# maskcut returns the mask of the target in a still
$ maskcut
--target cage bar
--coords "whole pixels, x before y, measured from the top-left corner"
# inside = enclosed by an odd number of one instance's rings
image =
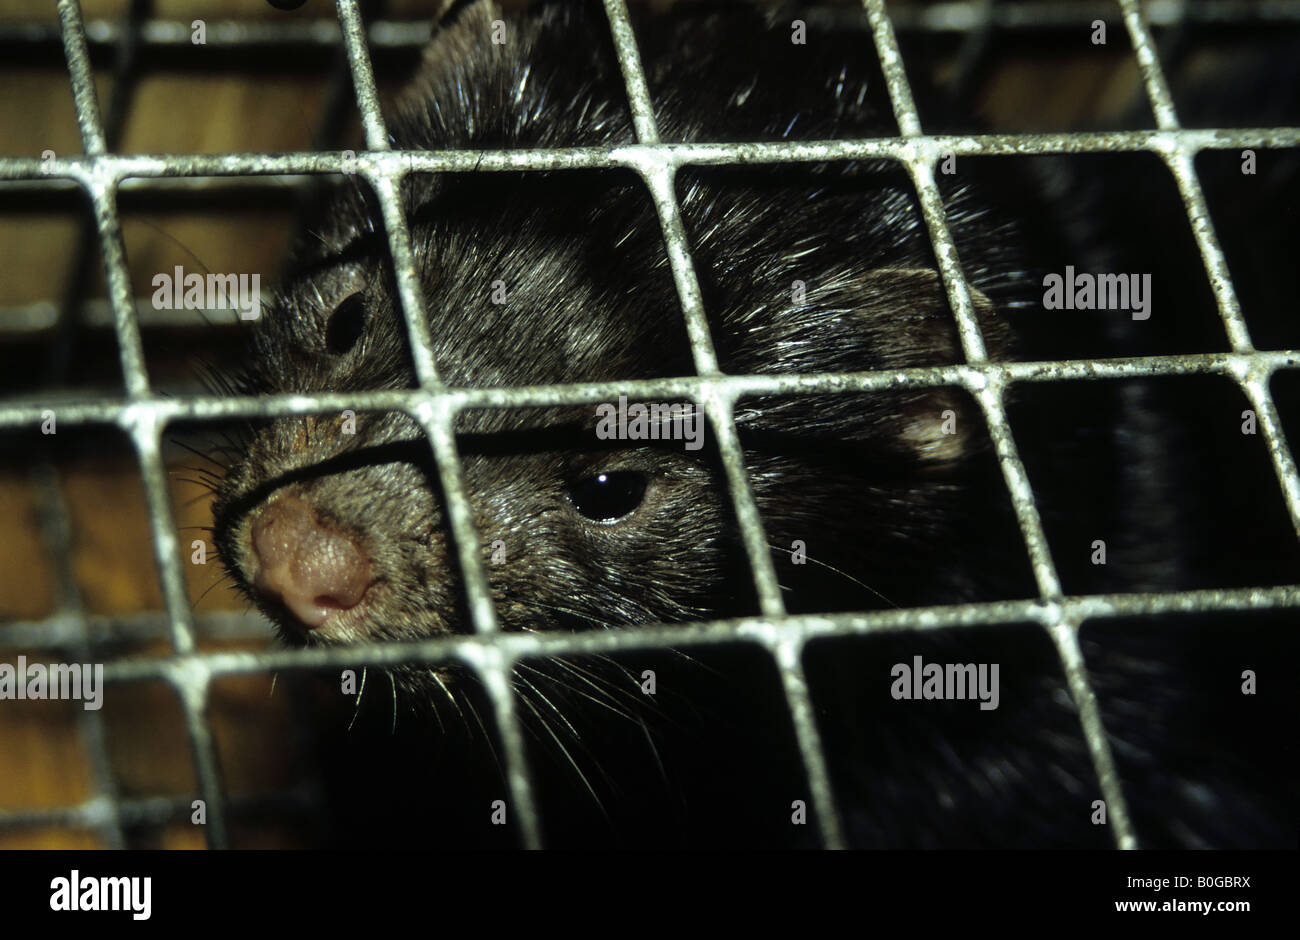
[[[240,176],[275,185],[302,176],[346,171],[342,153],[147,155],[110,153],[90,73],[89,45],[136,42],[143,47],[188,43],[188,24],[151,19],[132,26],[106,21],[83,22],[78,0],[58,0],[59,27],[17,24],[0,27],[0,46],[62,42],[85,154],[52,159],[1,158],[0,179],[42,190],[75,184],[89,195],[109,288],[109,309],[99,315],[113,326],[126,387],[125,399],[60,403],[59,420],[68,426],[107,425],[125,431],[137,452],[166,612],[120,617],[87,617],[66,567],[66,515],[50,515],[46,535],[59,560],[59,608],[47,619],[6,625],[11,643],[86,649],[103,636],[170,636],[171,656],[118,658],[105,664],[110,683],[164,681],[179,695],[201,797],[207,802],[209,846],[228,844],[228,815],[260,806],[303,806],[304,794],[227,803],[207,715],[210,684],[220,677],[288,671],[455,660],[469,665],[485,684],[506,754],[506,780],[524,845],[543,844],[511,681],[520,659],[731,642],[755,644],[772,656],[778,668],[824,845],[843,846],[843,833],[801,664],[805,644],[822,637],[1032,622],[1046,630],[1058,653],[1120,849],[1138,845],[1077,636],[1083,622],[1103,617],[1300,608],[1300,586],[1065,597],[1002,401],[1012,383],[1214,373],[1232,379],[1252,403],[1294,527],[1300,536],[1300,478],[1267,384],[1278,369],[1300,368],[1300,350],[1258,351],[1252,344],[1193,164],[1201,150],[1300,146],[1300,128],[1187,129],[1180,126],[1151,32],[1151,24],[1300,22],[1300,5],[1282,2],[1187,4],[1166,0],[1118,0],[1157,129],[1116,133],[926,135],[910,91],[897,31],[970,32],[975,56],[977,31],[1038,29],[1115,14],[1108,3],[953,2],[901,8],[891,21],[883,0],[862,0],[869,35],[886,80],[900,138],[744,144],[662,144],[624,0],[604,1],[637,135],[633,145],[522,151],[393,152],[380,109],[368,47],[419,47],[429,38],[428,24],[362,22],[356,0],[337,0],[337,19],[296,23],[211,23],[207,40],[215,47],[340,45],[346,54],[368,148],[351,163],[377,193],[419,383],[418,389],[347,394],[161,398],[151,388],[144,364],[138,315],[127,272],[116,194],[123,189],[212,186],[214,178]],[[254,614],[190,617],[159,439],[172,422],[315,414],[342,410],[403,412],[414,418],[431,440],[475,630],[472,635],[340,649],[199,652],[196,635],[261,635],[265,623]],[[505,634],[496,624],[452,429],[462,409],[596,403],[620,394],[701,401],[712,423],[761,608],[758,617],[565,635]],[[981,406],[1039,588],[1035,599],[846,614],[790,616],[785,612],[734,426],[734,404],[746,395],[843,393],[938,385],[961,386]],[[457,389],[444,386],[437,375],[400,192],[409,174],[460,171],[498,172],[611,167],[631,168],[646,183],[657,212],[698,374],[679,378],[524,388]],[[685,166],[844,161],[875,157],[899,162],[913,181],[965,352],[960,365],[828,375],[736,376],[720,374],[674,189],[675,172]],[[934,161],[945,152],[960,155],[1145,152],[1158,154],[1175,180],[1232,347],[1227,353],[1035,362],[989,363],[933,172]],[[97,718],[87,720],[98,794],[80,806],[0,813],[0,829],[53,825],[93,828],[115,847],[129,824],[177,818],[189,809],[184,799],[124,800],[116,795]],[[0,429],[38,426],[44,405],[22,400],[0,404]],[[0,334],[42,329],[50,314],[43,307],[0,312]],[[45,469],[40,488],[47,505],[57,510],[57,484]]]

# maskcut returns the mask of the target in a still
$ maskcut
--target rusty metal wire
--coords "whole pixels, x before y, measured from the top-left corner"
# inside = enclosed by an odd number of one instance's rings
[[[382,212],[419,383],[414,390],[253,398],[160,397],[150,385],[126,264],[117,199],[120,190],[237,176],[279,185],[289,177],[340,172],[343,153],[149,155],[109,153],[91,78],[88,44],[123,41],[122,27],[108,22],[83,23],[77,0],[58,0],[58,33],[66,58],[85,155],[52,159],[0,158],[0,179],[44,187],[77,186],[87,194],[106,271],[109,309],[96,315],[112,324],[127,392],[123,399],[61,402],[57,415],[64,426],[108,425],[126,433],[134,447],[144,483],[166,614],[87,618],[70,588],[50,619],[5,626],[11,641],[44,646],[169,632],[171,656],[117,659],[105,665],[109,682],[165,681],[180,696],[201,796],[208,804],[207,839],[214,849],[228,844],[227,808],[206,709],[211,682],[220,677],[303,669],[458,660],[476,670],[491,700],[503,745],[507,784],[526,847],[541,846],[541,828],[509,680],[520,658],[735,642],[758,644],[774,658],[781,676],[824,845],[840,848],[845,842],[800,660],[807,641],[825,636],[1025,622],[1041,625],[1056,646],[1120,849],[1138,845],[1077,636],[1084,621],[1103,617],[1300,607],[1300,586],[1077,597],[1064,595],[1004,406],[1004,392],[1014,383],[1210,373],[1239,384],[1254,409],[1294,527],[1300,536],[1300,480],[1268,387],[1277,369],[1300,367],[1300,350],[1260,352],[1253,347],[1192,161],[1202,150],[1300,146],[1300,128],[1182,129],[1151,37],[1151,23],[1300,20],[1300,5],[1284,3],[1192,4],[1117,0],[1158,128],[1149,131],[973,136],[924,134],[895,37],[897,28],[960,32],[984,28],[1039,28],[1115,12],[1110,3],[944,3],[904,8],[892,23],[881,0],[862,2],[902,136],[884,139],[743,144],[662,144],[624,1],[604,0],[637,132],[635,145],[520,151],[394,152],[388,142],[367,46],[419,46],[429,35],[425,24],[363,23],[355,0],[337,0],[338,20],[297,25],[213,24],[207,38],[212,45],[344,44],[368,147],[351,164],[373,189]],[[160,433],[172,423],[323,413],[344,409],[407,412],[427,433],[444,490],[475,633],[405,644],[268,652],[198,652],[196,634],[257,635],[265,626],[255,615],[191,616],[160,446]],[[601,402],[620,394],[700,401],[712,422],[760,603],[759,616],[727,621],[560,635],[503,633],[492,609],[452,429],[460,410]],[[833,615],[786,615],[732,418],[737,400],[755,394],[841,393],[934,385],[959,385],[980,404],[1028,552],[1039,593],[1031,600]],[[658,214],[694,357],[696,376],[645,381],[471,390],[446,387],[438,377],[399,193],[405,176],[417,172],[542,170],[629,167],[645,181]],[[965,364],[836,375],[726,376],[719,369],[672,183],[683,166],[851,160],[866,156],[901,162],[914,184],[960,333]],[[1163,160],[1176,182],[1232,348],[1224,353],[1099,360],[990,363],[933,174],[940,155],[1151,152]],[[34,813],[0,813],[0,827],[49,824],[91,827],[119,846],[124,823],[185,812],[188,801],[116,799],[107,765],[96,761],[98,794],[86,804]],[[22,400],[0,406],[0,429],[35,428],[48,404]],[[145,46],[187,42],[184,25],[149,20],[138,37]],[[0,27],[0,43],[54,41],[50,26]],[[9,319],[9,330],[40,329],[50,310],[32,307]]]

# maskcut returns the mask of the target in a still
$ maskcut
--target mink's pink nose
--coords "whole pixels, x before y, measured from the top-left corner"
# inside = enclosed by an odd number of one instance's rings
[[[310,507],[298,498],[284,497],[262,509],[252,522],[251,539],[258,566],[253,580],[256,590],[280,600],[297,619],[310,629],[320,628],[334,611],[351,609],[360,603],[373,580],[369,560],[351,539],[318,523]]]

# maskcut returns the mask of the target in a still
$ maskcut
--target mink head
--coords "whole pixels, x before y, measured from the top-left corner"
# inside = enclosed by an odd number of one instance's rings
[[[402,195],[439,379],[453,387],[498,387],[693,375],[693,361],[657,215],[642,183],[629,171],[576,171],[409,176]],[[482,410],[458,414],[455,433],[495,611],[507,630],[575,629],[676,621],[747,612],[751,588],[710,426],[697,450],[682,442],[599,438],[596,406]],[[842,373],[961,361],[952,315],[906,175],[886,164],[857,164],[678,176],[678,195],[715,350],[727,374]],[[296,642],[328,643],[421,638],[469,630],[453,546],[428,442],[409,415],[360,411],[273,420],[253,428],[214,505],[219,551],[239,586]],[[960,579],[932,571],[933,552],[979,510],[968,496],[983,421],[961,394],[941,389],[741,399],[735,413],[753,491],[792,608],[802,606],[789,550],[800,539],[810,558],[844,576],[849,607],[924,601]],[[457,7],[436,30],[419,75],[389,121],[396,148],[416,150],[625,144],[634,141],[622,80],[602,21],[565,4],[505,25],[505,44],[493,43],[495,12],[480,3]],[[349,183],[326,204],[293,255],[288,276],[253,331],[239,386],[246,393],[342,393],[415,387],[416,381],[379,211],[364,189]],[[664,139],[783,135],[805,113],[815,135],[844,137],[846,125],[892,133],[854,77],[833,61],[824,63],[830,107],[817,114],[769,93],[756,113],[743,89],[761,83],[759,57],[751,55],[753,76],[722,73],[734,86],[663,98],[655,114]],[[1001,315],[1009,282],[997,253],[1006,240],[977,210],[973,193],[946,193],[986,342],[995,352],[1008,342]],[[702,67],[694,58],[675,81],[671,34],[660,52],[642,43],[653,85],[680,86]]]

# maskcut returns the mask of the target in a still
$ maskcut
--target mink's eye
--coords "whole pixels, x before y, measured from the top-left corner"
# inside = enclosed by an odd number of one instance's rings
[[[569,488],[569,499],[580,514],[595,521],[612,522],[627,515],[640,506],[646,490],[648,481],[645,474],[633,471],[618,471],[596,474],[581,481]]]
[[[354,293],[341,302],[331,314],[327,323],[325,337],[327,350],[336,355],[342,355],[353,349],[362,335],[365,324],[365,309],[363,297],[360,293]]]

